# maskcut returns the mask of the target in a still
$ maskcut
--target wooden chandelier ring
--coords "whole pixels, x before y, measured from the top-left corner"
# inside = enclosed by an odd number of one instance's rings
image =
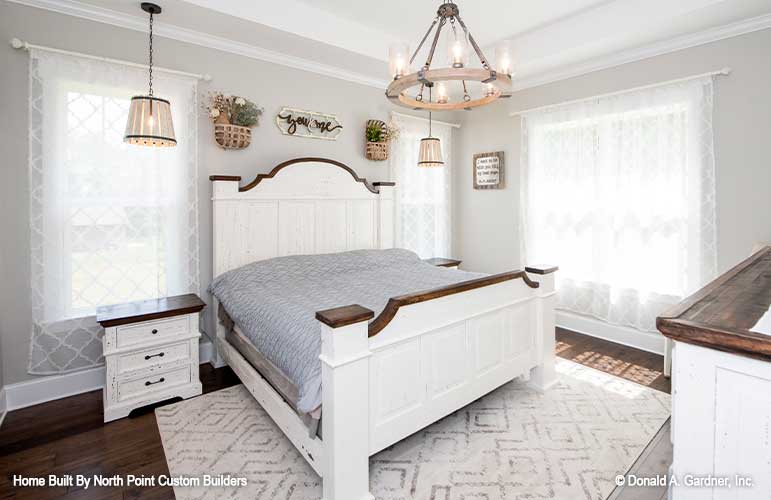
[[[496,79],[489,82],[494,88],[494,93],[481,98],[468,101],[443,103],[419,101],[403,93],[408,89],[421,84],[417,71],[395,80],[389,85],[386,91],[386,96],[397,104],[406,107],[439,111],[446,110],[455,110],[475,107],[487,104],[499,98],[502,94],[511,88],[511,76],[503,74],[497,74]],[[448,68],[442,68],[423,72],[424,79],[432,82],[453,81],[463,80],[483,82],[491,77],[490,70],[467,68],[462,69]]]

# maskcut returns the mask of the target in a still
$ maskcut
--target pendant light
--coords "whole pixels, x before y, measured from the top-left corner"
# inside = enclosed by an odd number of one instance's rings
[[[143,146],[160,147],[174,147],[177,143],[174,131],[169,100],[154,97],[152,82],[153,60],[153,16],[162,12],[161,7],[153,3],[143,2],[140,7],[149,14],[149,95],[132,97],[129,111],[129,115],[124,137],[124,142]]]
[[[444,165],[442,157],[441,146],[439,138],[432,137],[432,114],[429,108],[429,136],[420,140],[419,157],[417,165],[420,167],[440,167]],[[431,101],[431,85],[429,88],[429,104]]]

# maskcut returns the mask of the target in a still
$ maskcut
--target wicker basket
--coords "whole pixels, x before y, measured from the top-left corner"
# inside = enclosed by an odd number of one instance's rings
[[[366,158],[370,160],[380,161],[387,160],[389,156],[390,143],[388,141],[384,142],[366,142]]]
[[[235,125],[214,123],[215,139],[216,143],[223,149],[243,149],[249,146],[251,141],[251,128]]]
[[[365,139],[366,143],[365,150],[365,157],[370,160],[379,161],[387,160],[389,156],[390,146],[390,140],[388,134],[388,128],[385,122],[378,120],[368,120],[365,129]],[[371,142],[366,140],[366,130],[373,124],[382,128],[382,136],[384,140],[380,142]]]

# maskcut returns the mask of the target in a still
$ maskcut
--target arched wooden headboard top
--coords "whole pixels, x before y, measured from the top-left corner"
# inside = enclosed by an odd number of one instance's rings
[[[243,186],[239,186],[238,191],[243,192],[249,191],[266,179],[272,179],[281,171],[286,168],[293,165],[302,166],[312,166],[317,163],[332,165],[340,168],[349,173],[356,182],[361,183],[373,194],[379,194],[381,186],[395,186],[395,182],[387,181],[379,181],[370,183],[366,178],[359,177],[353,169],[341,162],[332,159],[317,157],[305,157],[288,160],[277,165],[268,174],[259,174],[249,183]],[[241,182],[242,176],[214,175],[210,175],[210,181],[230,181]]]
[[[348,166],[335,160],[314,157],[289,160],[278,165],[266,174],[260,174],[250,183],[240,187],[241,176],[212,176],[213,232],[214,276],[253,261],[286,255],[331,253],[359,249],[392,248],[394,244],[394,182],[370,182],[360,177]]]

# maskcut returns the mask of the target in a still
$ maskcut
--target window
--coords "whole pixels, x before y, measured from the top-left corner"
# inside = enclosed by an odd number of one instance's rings
[[[145,148],[124,144],[123,137],[131,95],[144,93],[146,74],[142,69],[70,56],[33,51],[30,64],[30,172],[33,327],[29,371],[36,374],[61,373],[101,364],[100,328],[93,317],[98,306],[198,291],[198,277],[196,101],[196,83],[188,78],[155,77],[156,92],[172,101],[175,126],[181,139],[178,148]]]
[[[444,162],[443,167],[422,168],[417,166],[420,139],[428,135],[428,123],[425,119],[404,117],[400,115],[393,115],[392,124],[398,128],[398,134],[392,145],[391,162],[392,177],[396,182],[396,246],[414,251],[423,258],[451,256],[451,222],[452,126],[433,121],[432,135],[440,139]]]
[[[522,192],[523,256],[530,262],[552,262],[559,265],[559,308],[654,332],[656,316],[710,279],[716,273],[714,168],[711,124],[712,86],[710,78],[627,93],[527,114],[523,120]]]

